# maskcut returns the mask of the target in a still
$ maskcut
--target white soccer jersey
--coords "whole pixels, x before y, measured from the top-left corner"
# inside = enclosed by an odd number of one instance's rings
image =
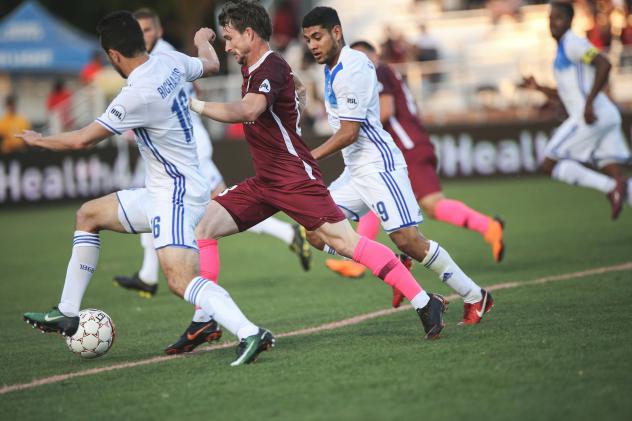
[[[595,75],[595,68],[590,64],[598,53],[597,49],[585,38],[580,37],[569,30],[562,37],[559,43],[554,63],[554,71],[559,95],[570,117],[583,120],[586,98],[593,86]],[[595,98],[593,109],[598,118],[605,119],[617,118],[619,113],[616,107],[602,91]]]
[[[341,51],[338,62],[332,69],[325,65],[325,102],[329,123],[335,132],[340,129],[340,119],[361,122],[361,128],[358,139],[352,144],[342,150],[345,165],[354,176],[379,172],[389,172],[406,167],[403,156],[391,137],[383,128],[380,121],[379,96],[379,86],[374,65],[365,54],[345,46]]]
[[[208,165],[215,165],[207,161],[211,159],[213,153],[211,140],[206,129],[203,124],[201,117],[198,113],[194,112],[190,114],[194,135],[198,148],[198,156],[200,157],[202,165],[210,164]],[[156,43],[149,55],[153,55],[166,52],[177,51],[170,43],[160,38]],[[197,99],[197,95],[194,86],[192,82],[186,82],[186,89],[189,96],[194,99]]]
[[[200,171],[198,159],[189,110],[189,100],[186,84],[202,76],[203,68],[201,60],[174,51],[150,56],[147,62],[134,69],[127,79],[127,85],[110,104],[104,114],[96,120],[100,124],[112,132],[118,134],[130,129],[134,131],[140,152],[145,162],[145,185],[150,195],[158,200],[170,200],[175,206],[185,204],[204,204],[208,202],[210,193],[209,184]]]

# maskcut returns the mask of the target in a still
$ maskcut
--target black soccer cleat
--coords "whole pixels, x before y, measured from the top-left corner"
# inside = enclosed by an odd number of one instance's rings
[[[115,285],[125,288],[125,289],[136,290],[142,298],[150,298],[154,296],[157,292],[158,284],[148,284],[143,281],[139,278],[138,271],[130,277],[120,275],[113,278]]]
[[[206,342],[212,342],[220,339],[222,335],[222,331],[215,320],[212,319],[207,322],[192,322],[186,330],[177,341],[164,349],[164,352],[169,355],[191,352],[198,346]]]
[[[30,312],[24,313],[23,317],[26,322],[36,328],[45,333],[49,333],[53,332],[62,334],[64,336],[70,336],[74,335],[78,328],[79,324],[79,316],[66,316],[55,306],[51,311],[45,312]]]
[[[310,244],[307,240],[305,228],[302,226],[294,223],[292,227],[294,232],[294,236],[292,242],[289,247],[291,251],[298,255],[302,267],[304,271],[309,271],[311,267],[311,260],[312,256]]]
[[[433,294],[429,293],[430,300],[426,306],[416,310],[421,320],[425,333],[425,338],[431,340],[440,338],[440,334],[445,325],[443,318],[443,313],[447,310],[448,302],[444,297],[438,294]]]

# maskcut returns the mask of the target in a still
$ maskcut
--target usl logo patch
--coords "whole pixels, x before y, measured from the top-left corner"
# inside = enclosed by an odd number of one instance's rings
[[[259,88],[259,92],[269,93],[271,89],[270,84],[270,83],[266,78],[261,84]]]
[[[359,104],[358,98],[354,95],[353,94],[349,94],[346,98],[347,106],[349,109],[355,109]]]
[[[122,105],[118,104],[111,107],[108,113],[108,118],[112,121],[116,122],[120,122],[123,121],[126,115],[126,111],[124,107]]]

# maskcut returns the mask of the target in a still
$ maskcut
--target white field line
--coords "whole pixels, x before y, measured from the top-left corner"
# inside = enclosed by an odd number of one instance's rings
[[[5,385],[0,388],[0,395],[15,391],[25,390],[68,380],[73,378],[87,376],[106,372],[168,361],[178,358],[186,358],[188,354],[167,356],[163,355],[141,360],[128,362],[63,374],[56,375],[34,380],[30,382],[10,385]],[[518,282],[510,282],[487,286],[486,289],[494,291],[525,286],[530,286],[581,278],[594,275],[632,270],[632,261],[622,264],[591,269],[582,271],[544,277],[528,281]],[[372,319],[411,309],[409,305],[404,305],[396,309],[386,309],[360,315],[350,318],[313,327],[293,331],[276,335],[280,338],[317,333],[357,324]],[[194,355],[235,346],[238,343],[233,341],[200,349],[188,355]],[[446,297],[448,300],[457,299],[458,295],[454,294]]]

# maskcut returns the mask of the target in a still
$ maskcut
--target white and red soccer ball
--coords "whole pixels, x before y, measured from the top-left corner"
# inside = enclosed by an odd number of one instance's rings
[[[103,311],[96,309],[84,309],[79,312],[79,325],[76,333],[72,336],[66,338],[66,342],[70,350],[83,358],[95,358],[103,355],[108,352],[115,340],[115,326],[111,318]]]

